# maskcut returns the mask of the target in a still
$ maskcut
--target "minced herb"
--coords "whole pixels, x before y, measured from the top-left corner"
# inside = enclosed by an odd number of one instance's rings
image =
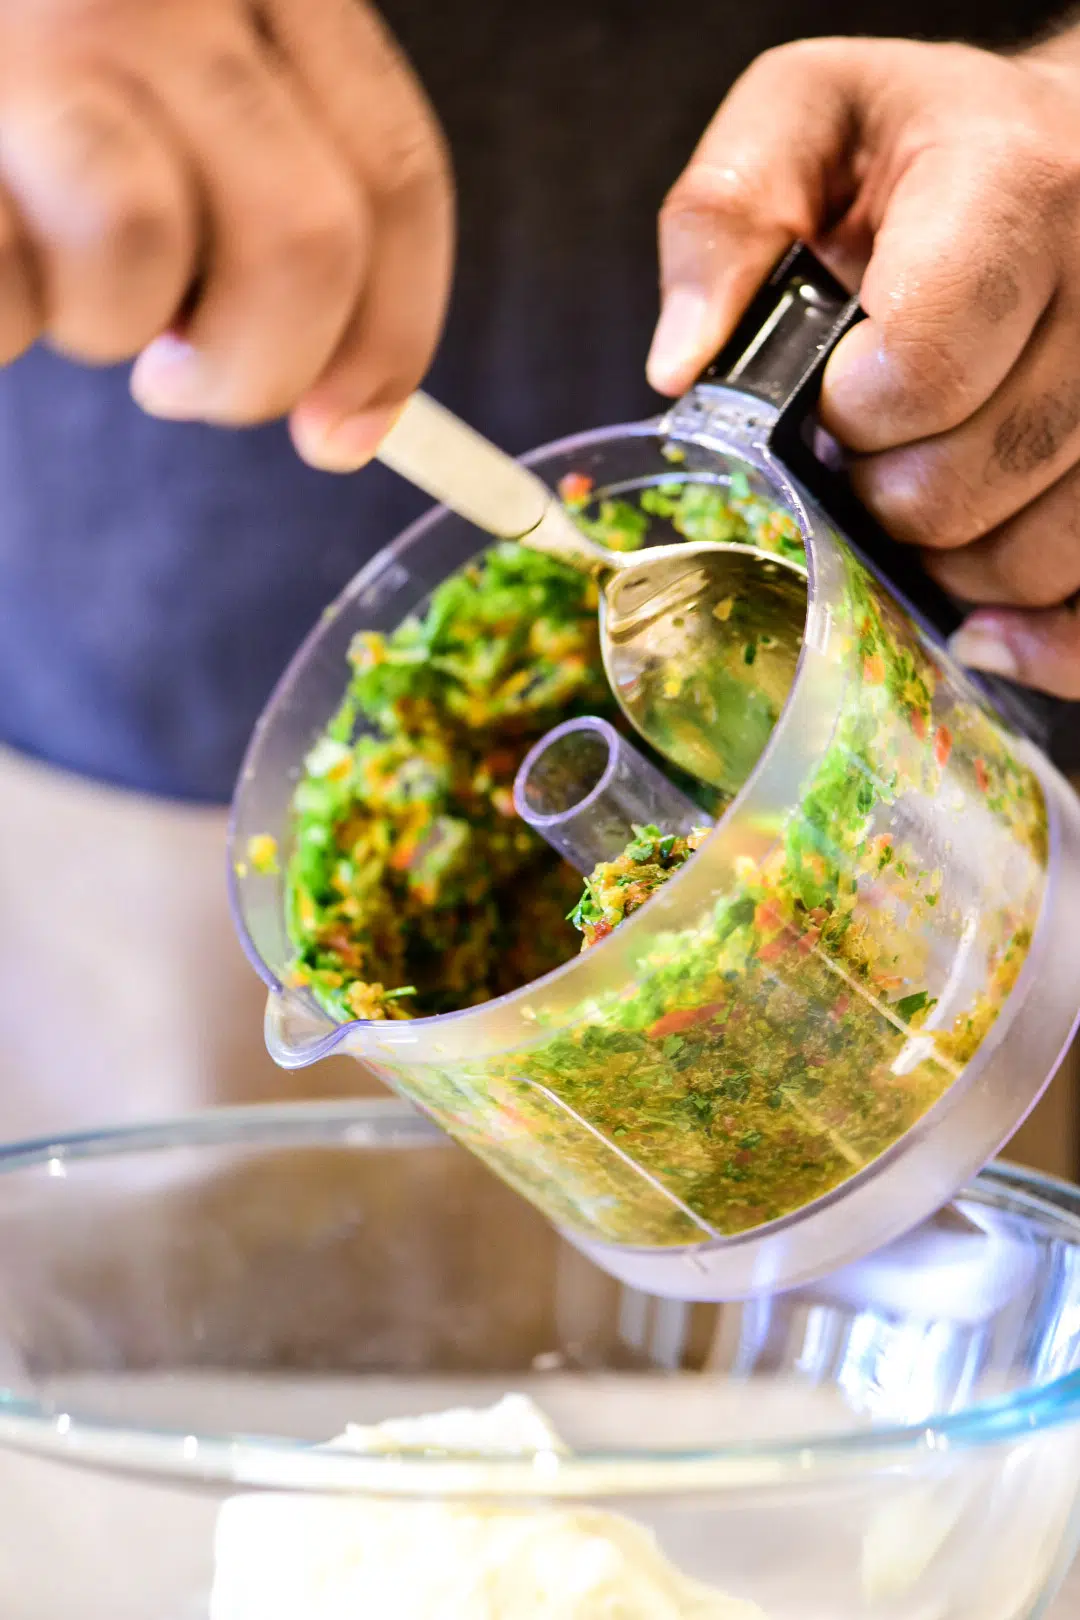
[[[993,720],[953,687],[909,623],[851,558],[831,644],[847,675],[838,723],[817,768],[788,813],[727,874],[698,849],[709,884],[687,892],[685,925],[638,933],[633,968],[612,991],[509,1013],[504,1047],[449,1064],[431,1054],[402,1063],[389,1043],[377,1068],[557,1221],[596,1238],[635,1244],[681,1244],[749,1230],[824,1195],[884,1152],[939,1099],[983,1041],[1024,964],[1046,881],[1046,820],[1040,788]],[[286,890],[296,975],[334,1019],[401,1019],[472,1006],[527,983],[575,953],[575,924],[594,947],[684,866],[698,841],[646,826],[623,854],[582,883],[513,815],[511,785],[524,751],[553,724],[574,714],[614,712],[598,654],[595,592],[588,581],[544,557],[502,544],[440,586],[425,611],[388,636],[360,635],[352,647],[352,676],[341,708],[309,756],[297,794]],[[936,941],[958,937],[964,920],[920,842],[905,841],[902,804],[938,798],[989,827],[1014,864],[999,910],[979,914],[980,984],[942,1014]],[[596,505],[584,477],[562,491],[581,522],[610,546],[648,543],[653,520],[688,537],[743,541],[794,556],[794,520],[739,486],[676,482],[674,477],[636,497]]]
[[[597,866],[586,881],[584,893],[569,918],[583,934],[582,950],[587,949],[605,937],[624,919],[642,906],[660,886],[680,868],[707,838],[709,829],[705,827],[695,829],[685,837],[663,831],[654,825],[636,828],[634,838],[616,858]]]
[[[575,936],[566,916],[580,881],[514,813],[511,788],[524,754],[552,725],[578,714],[599,714],[621,723],[604,674],[599,649],[596,588],[591,580],[542,555],[502,543],[438,587],[421,617],[410,618],[389,635],[361,633],[350,650],[352,677],[340,709],[309,755],[294,800],[294,851],[288,869],[288,929],[296,954],[293,975],[335,1020],[423,1017],[477,1004],[538,978],[574,954]],[[698,522],[755,542],[766,518],[754,505],[740,518],[722,485],[710,485],[685,506]],[[643,544],[650,520],[646,512],[625,502],[604,502],[587,527],[613,549]],[[564,484],[564,497],[575,513],[592,486],[579,474]],[[715,796],[695,785],[705,808],[714,809]],[[391,995],[401,985],[413,987],[407,1001]]]
[[[265,834],[253,836],[248,842],[247,849],[248,859],[253,870],[262,875],[275,875],[279,872],[277,842],[272,836]]]
[[[576,878],[513,811],[514,774],[531,744],[566,716],[612,708],[598,655],[595,586],[577,573],[516,545],[500,545],[436,590],[423,617],[408,620],[389,636],[361,634],[351,648],[352,677],[342,707],[309,755],[294,800],[294,847],[288,870],[288,928],[296,953],[294,980],[309,987],[325,1010],[338,1020],[424,1016],[478,1004],[540,976],[568,957],[575,939],[565,916],[579,886]],[[413,987],[407,999],[390,999],[400,986]]]
[[[675,479],[642,489],[635,500],[601,498],[593,516],[588,515],[592,494],[592,481],[580,474],[569,474],[559,485],[563,500],[584,532],[612,550],[631,551],[643,546],[650,531],[650,517],[665,520],[680,539],[701,543],[746,543],[795,561],[804,561],[804,548],[798,527],[791,515],[774,502],[753,493],[745,474],[735,471],[726,485],[687,479]],[[654,536],[648,543],[659,543]]]

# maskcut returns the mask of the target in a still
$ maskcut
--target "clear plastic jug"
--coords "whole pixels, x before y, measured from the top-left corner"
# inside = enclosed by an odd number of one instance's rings
[[[292,974],[282,870],[254,870],[245,856],[253,839],[274,838],[286,865],[292,833],[291,801],[304,759],[340,703],[354,634],[395,628],[486,544],[474,528],[441,508],[429,513],[361,571],[302,646],[257,726],[237,787],[230,838],[230,878],[238,925],[249,956],[269,987],[266,1040],[278,1063],[300,1068],[334,1052],[355,1056],[472,1150],[614,1276],[657,1293],[689,1299],[732,1299],[804,1284],[879,1248],[942,1207],[1009,1137],[1049,1081],[1074,1029],[1080,995],[1080,963],[1071,947],[1080,910],[1080,804],[1039,747],[1047,706],[1000,684],[975,685],[942,648],[951,608],[854,503],[813,431],[813,408],[825,358],[859,312],[803,249],[785,259],[706,378],[661,418],[603,429],[542,448],[525,459],[553,486],[570,473],[589,477],[597,499],[682,480],[723,485],[735,475],[795,517],[805,546],[808,594],[795,675],[764,752],[694,858],[598,945],[515,992],[454,1013],[397,1022],[334,1022]]]

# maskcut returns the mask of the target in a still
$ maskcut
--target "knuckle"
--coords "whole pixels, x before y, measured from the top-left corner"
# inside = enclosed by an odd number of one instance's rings
[[[186,232],[176,174],[142,141],[140,127],[125,110],[88,86],[83,94],[68,95],[56,108],[54,138],[48,147],[63,209],[56,203],[51,233],[81,255],[105,255],[116,268],[139,272],[175,257]]]
[[[182,290],[189,260],[187,232],[179,214],[146,184],[123,181],[83,195],[77,218],[69,219],[64,241],[54,243],[52,310],[48,331],[59,347],[90,363],[107,364],[124,360],[152,336],[169,317]]]
[[[921,437],[959,425],[981,401],[978,395],[978,381],[967,367],[958,362],[951,320],[935,319],[933,308],[896,302],[880,324],[880,380],[888,394],[889,414],[917,428]]]
[[[942,549],[956,549],[977,539],[986,532],[987,524],[976,496],[961,476],[951,468],[937,467],[927,473],[924,483],[921,498],[909,514],[909,521],[920,543]]]
[[[1057,605],[1061,594],[1050,577],[1042,573],[1028,547],[1018,545],[999,548],[988,557],[990,575],[1002,596],[1010,603],[1024,608],[1039,609]]]
[[[213,49],[201,60],[198,70],[198,90],[207,103],[220,108],[231,114],[248,119],[261,115],[266,102],[265,75],[256,57],[241,45],[223,44]]]
[[[1060,568],[1042,568],[1022,524],[1020,530],[1005,529],[954,552],[942,555],[934,569],[940,581],[960,598],[969,602],[1012,606],[1028,609],[1038,609],[1056,605],[1061,599]]]
[[[1016,313],[1022,306],[1024,299],[1022,286],[1014,269],[1007,261],[988,255],[984,262],[977,268],[971,290],[971,304],[990,326],[996,326]]]
[[[375,182],[379,194],[396,198],[420,199],[433,198],[449,190],[451,183],[449,160],[443,143],[426,117],[406,115],[393,122],[384,134]]]
[[[692,222],[717,224],[743,230],[774,230],[780,226],[797,238],[812,235],[816,220],[813,184],[798,185],[782,166],[778,167],[772,154],[746,139],[717,155],[702,153],[696,156],[668,193],[660,210],[660,234],[678,232]]]
[[[923,501],[909,490],[893,488],[885,499],[877,501],[878,511],[890,533],[896,538],[911,544],[932,548],[942,543],[940,532],[931,533]]]
[[[807,236],[813,227],[808,207],[801,193],[778,195],[777,178],[770,165],[758,154],[734,151],[721,162],[698,158],[677,181],[661,207],[659,223],[661,240],[688,232],[708,231],[717,225],[742,231],[775,230],[781,224],[795,236]]]
[[[747,82],[772,83],[778,76],[786,78],[793,73],[816,74],[828,68],[844,50],[846,41],[831,37],[796,40],[773,46],[760,53],[750,65],[744,77]]]
[[[56,144],[63,153],[65,165],[69,173],[78,176],[97,173],[104,169],[121,168],[133,160],[134,150],[129,127],[113,110],[88,91],[70,92],[58,101],[53,110],[53,121],[58,140]]]
[[[996,128],[984,135],[983,149],[986,154],[986,174],[987,190],[993,190],[1003,184],[1018,184],[1040,196],[1053,193],[1066,183],[1074,166],[1042,129],[1035,129],[1018,118],[1006,131]]]
[[[180,252],[183,233],[181,224],[175,213],[161,197],[137,187],[121,189],[109,199],[102,210],[101,231],[114,265],[124,273],[137,275],[172,266]]]
[[[962,41],[945,40],[933,43],[932,49],[939,70],[954,76],[961,73],[967,74],[983,65],[985,53]]]
[[[1080,555],[1076,549],[1080,533],[1080,481],[1074,473],[1048,492],[989,542],[986,562],[989,575],[1006,600],[1026,608],[1048,608],[1057,606],[1075,589],[1080,578]]]
[[[978,500],[955,468],[939,460],[927,460],[913,454],[899,456],[877,480],[871,499],[889,530],[899,539],[930,549],[955,550],[979,538],[987,528],[978,505]]]
[[[740,162],[719,163],[702,160],[692,165],[669,192],[661,209],[661,221],[666,222],[705,212],[723,217],[740,218],[752,217],[760,205],[759,177],[755,172],[755,166],[744,158]]]
[[[998,423],[993,434],[991,465],[1000,473],[1013,478],[1024,478],[1042,474],[1044,467],[1057,461],[1066,453],[1074,449],[1080,422],[1080,379],[1067,378],[1063,383],[1018,401]]]
[[[1022,180],[1040,196],[1070,186],[1080,173],[1080,161],[1077,157],[1071,129],[1067,135],[1056,119],[1046,117],[1040,103],[1030,104],[1018,103],[1014,120],[1004,125],[999,118],[980,125],[980,140],[989,162],[988,181],[1003,179]]]
[[[1059,697],[1072,701],[1080,700],[1080,599],[1075,598],[1032,625],[1021,644],[1022,662],[1029,682]]]
[[[325,297],[336,290],[354,287],[362,252],[363,234],[360,212],[344,187],[340,190],[327,186],[320,201],[308,202],[302,213],[294,208],[281,237],[276,254],[279,270],[291,281],[304,289]]]
[[[994,212],[1006,211],[1020,232],[1035,237],[1042,234],[1053,234],[1068,220],[1074,218],[1080,195],[1080,156],[1072,139],[1065,139],[1037,113],[1031,118],[1021,108],[1007,126],[1000,120],[980,122],[979,137],[984,193]]]

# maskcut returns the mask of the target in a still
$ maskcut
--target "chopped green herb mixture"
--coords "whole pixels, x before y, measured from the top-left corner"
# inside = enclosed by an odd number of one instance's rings
[[[727,485],[676,478],[641,490],[635,502],[624,499],[600,499],[595,516],[585,515],[591,499],[591,481],[572,474],[559,485],[565,503],[584,532],[612,550],[633,551],[646,544],[651,518],[665,519],[679,537],[690,542],[746,543],[796,561],[804,560],[804,550],[797,524],[788,512],[766,498],[752,493],[746,475],[735,471]]]
[[[288,871],[288,927],[297,954],[294,975],[335,1019],[400,1019],[472,1006],[544,974],[573,952],[573,933],[565,918],[579,881],[514,813],[511,786],[530,744],[566,715],[611,710],[611,700],[597,655],[596,591],[590,580],[525,548],[502,544],[437,589],[423,618],[407,621],[389,636],[360,634],[351,649],[352,676],[342,707],[310,754],[295,799],[295,847]]]
[[[288,928],[296,950],[295,981],[309,987],[326,1011],[338,1020],[422,1017],[477,1004],[538,978],[573,955],[576,937],[565,916],[579,889],[579,880],[513,812],[512,783],[525,753],[553,724],[586,712],[619,719],[599,657],[596,585],[557,562],[511,543],[496,546],[436,590],[422,618],[409,619],[390,635],[358,635],[350,653],[352,677],[342,706],[309,756],[295,798],[295,850],[288,871]],[[748,541],[759,537],[750,520],[776,526],[753,502],[740,517],[724,486],[704,485],[684,503],[692,521]],[[640,520],[633,542],[641,545],[650,518],[627,502],[604,502],[590,529],[607,544],[628,547],[632,513]],[[592,487],[580,476],[563,492],[573,510]]]
[[[711,862],[709,837],[644,826],[624,852],[582,882],[513,815],[511,784],[524,753],[551,725],[578,713],[613,714],[598,651],[595,591],[588,581],[544,557],[503,544],[436,590],[425,613],[389,634],[357,637],[346,699],[310,756],[295,798],[294,845],[287,867],[288,928],[296,951],[295,975],[335,1019],[402,1019],[475,1005],[530,982],[575,953],[575,926],[593,947],[681,871],[697,848],[710,884],[688,892],[685,926],[637,933],[632,976],[573,1007],[527,1009],[503,1049],[448,1063],[428,1054],[400,1064],[389,1047],[380,1070],[558,1222],[607,1241],[675,1245],[756,1228],[828,1192],[884,1152],[938,1100],[983,1041],[1023,966],[1042,898],[1047,830],[1040,788],[993,721],[954,688],[908,623],[852,558],[846,561],[846,603],[833,646],[849,674],[834,735],[791,812],[729,870]],[[947,1004],[934,943],[964,920],[922,845],[907,842],[895,805],[947,796],[1017,862],[998,909],[979,916],[980,987]],[[801,548],[793,520],[743,487],[669,481],[629,499],[590,504],[591,486],[576,474],[561,490],[581,525],[609,545],[641,546],[654,517],[686,537],[744,541],[794,557]]]
[[[697,828],[684,837],[664,832],[653,824],[635,829],[635,838],[618,857],[598,866],[586,881],[585,891],[569,918],[584,936],[582,949],[587,949],[605,937],[625,918],[640,908],[663,883],[678,870],[708,837],[708,827]]]

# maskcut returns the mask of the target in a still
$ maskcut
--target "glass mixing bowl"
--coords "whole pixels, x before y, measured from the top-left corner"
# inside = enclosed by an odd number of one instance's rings
[[[358,1620],[713,1619],[717,1606],[633,1607],[645,1531],[655,1537],[664,1566],[753,1607],[729,1612],[737,1620],[1032,1620],[1061,1578],[1075,1549],[1080,1478],[1080,1192],[1003,1166],[990,1169],[945,1213],[895,1246],[813,1288],[736,1305],[689,1305],[628,1288],[597,1268],[469,1154],[396,1099],[245,1110],[9,1148],[0,1153],[0,1608],[6,1620]],[[490,1457],[325,1450],[346,1425],[494,1403],[510,1391],[532,1397],[571,1450]],[[513,1590],[530,1548],[550,1587],[548,1607],[485,1606],[468,1560],[510,1539],[519,1552],[502,1569]],[[577,1570],[585,1547],[627,1577],[622,1607],[583,1608],[555,1588]]]

